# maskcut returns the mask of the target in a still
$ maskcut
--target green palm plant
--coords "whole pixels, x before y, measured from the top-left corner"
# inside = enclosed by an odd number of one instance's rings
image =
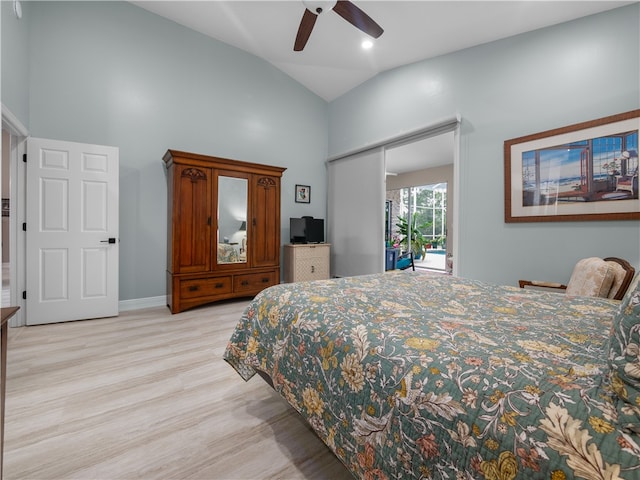
[[[416,225],[416,217],[413,215],[411,222],[410,230],[411,234],[411,250],[413,251],[415,256],[422,256],[426,244],[428,243],[425,239],[422,231],[428,228],[433,224],[430,222],[426,222],[421,225]],[[400,240],[400,244],[406,252],[408,249],[409,226],[406,218],[399,216],[396,225],[398,232],[401,236]]]

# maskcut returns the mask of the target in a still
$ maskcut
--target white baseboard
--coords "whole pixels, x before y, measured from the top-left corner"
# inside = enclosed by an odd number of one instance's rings
[[[119,301],[119,312],[134,310],[153,307],[166,306],[166,295],[161,295],[163,296],[150,297],[135,299]]]

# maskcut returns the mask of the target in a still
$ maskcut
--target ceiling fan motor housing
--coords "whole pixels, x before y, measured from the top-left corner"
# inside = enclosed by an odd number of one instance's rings
[[[337,2],[336,0],[303,0],[303,3],[308,10],[317,15],[330,11],[333,9]]]

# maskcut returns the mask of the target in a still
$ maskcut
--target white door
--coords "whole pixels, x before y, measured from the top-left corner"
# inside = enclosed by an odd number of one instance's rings
[[[56,140],[29,138],[27,143],[26,228],[26,324],[31,325],[118,315],[119,210],[119,150],[115,147],[92,145]]]

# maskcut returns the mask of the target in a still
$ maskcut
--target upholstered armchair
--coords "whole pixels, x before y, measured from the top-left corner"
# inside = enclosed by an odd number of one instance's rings
[[[591,296],[609,298],[617,300],[621,300],[626,292],[636,270],[625,260],[614,257],[608,257],[604,259],[596,257],[590,257],[579,261],[575,266],[569,281],[567,285],[552,282],[529,280],[519,280],[520,289],[528,286],[555,289],[565,291],[567,295],[580,296]]]

